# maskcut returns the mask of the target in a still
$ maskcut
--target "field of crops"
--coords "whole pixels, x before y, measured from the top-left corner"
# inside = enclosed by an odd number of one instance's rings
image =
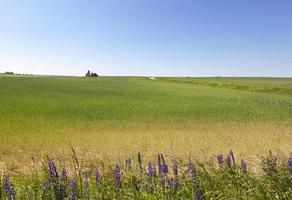
[[[0,77],[0,154],[1,160],[0,169],[7,169],[22,172],[31,161],[31,156],[41,159],[43,154],[48,153],[52,155],[66,155],[72,146],[85,156],[101,158],[126,158],[137,152],[143,152],[146,157],[153,157],[158,152],[186,158],[191,155],[201,159],[204,153],[209,156],[232,149],[247,159],[253,159],[249,156],[265,153],[269,150],[278,151],[288,155],[291,150],[292,142],[292,94],[292,79],[244,78],[160,78],[153,80],[142,77],[111,77],[89,78],[67,77]],[[231,84],[238,86],[249,87],[238,89],[230,89]],[[283,88],[283,92],[275,91],[271,88]]]
[[[0,171],[1,183],[9,184],[11,180],[15,185],[18,198],[27,199],[27,195],[33,195],[38,199],[53,199],[58,192],[56,188],[65,187],[68,196],[73,186],[67,177],[65,182],[61,177],[61,169],[66,168],[66,173],[74,178],[77,197],[85,199],[84,192],[88,189],[90,197],[98,195],[100,199],[126,198],[157,199],[188,199],[196,194],[207,199],[233,198],[252,199],[274,199],[279,196],[283,199],[290,199],[292,194],[290,170],[288,163],[292,145],[292,79],[282,78],[164,78],[150,79],[146,77],[103,77],[93,78],[71,77],[44,77],[0,76]],[[158,171],[157,153],[162,153],[169,168],[166,174]],[[54,177],[50,171],[46,154],[57,162],[59,177]],[[102,181],[97,184],[94,175],[96,167],[102,173]],[[148,160],[152,163],[158,174],[149,177],[149,169]],[[229,165],[226,154],[231,148],[236,155]],[[144,163],[140,170],[136,152],[141,152]],[[116,170],[122,186],[117,187],[112,170]],[[125,159],[133,159],[132,170],[125,166]],[[179,173],[172,172],[173,160],[178,164]],[[193,181],[189,166],[196,169],[196,180]],[[0,199],[11,190],[2,187],[0,194]],[[224,153],[222,167],[215,156]],[[248,166],[247,172],[242,170],[242,160]],[[79,161],[72,156],[72,146],[75,150]],[[46,180],[51,184],[44,189],[43,184]],[[273,184],[282,186],[272,191]],[[176,180],[181,184],[177,189],[174,184]],[[86,187],[86,180],[90,183],[90,188]],[[273,155],[267,155],[270,149]]]

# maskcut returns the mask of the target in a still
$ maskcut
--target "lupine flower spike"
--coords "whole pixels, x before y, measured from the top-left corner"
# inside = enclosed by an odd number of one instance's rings
[[[157,176],[156,168],[155,165],[152,165],[152,176],[155,177]]]
[[[55,164],[53,160],[54,159],[48,159],[48,168],[49,174],[51,179],[57,179],[58,177],[58,175]]]
[[[116,165],[116,167],[114,169],[113,173],[115,181],[116,187],[119,188],[121,187],[121,180],[120,169],[118,165]]]
[[[222,154],[218,154],[220,155],[217,155],[217,160],[220,167],[223,165],[224,161],[223,155]]]
[[[161,172],[162,170],[162,174],[166,175],[168,172],[168,165],[167,164],[163,164],[162,167]]]
[[[76,198],[76,182],[74,178],[73,178],[71,179],[70,180],[70,189],[68,199],[71,200],[75,200]]]
[[[245,161],[242,159],[241,162],[241,169],[244,174],[246,174],[247,170],[247,166]]]
[[[47,180],[46,179],[43,183],[43,186],[44,192],[48,192],[49,190],[50,182]]]
[[[288,164],[290,175],[292,175],[292,157],[289,157],[288,160]]]
[[[95,180],[96,185],[98,185],[98,184],[100,180],[100,173],[98,169],[95,169],[95,174],[94,172]]]
[[[195,183],[196,173],[194,166],[190,161],[189,166],[189,172],[191,176],[193,184]]]
[[[62,182],[63,181],[67,181],[67,172],[65,168],[63,168],[62,170],[61,177]]]
[[[148,176],[151,177],[152,177],[152,164],[149,160],[147,167],[148,167]]]
[[[16,194],[12,184],[8,177],[5,177],[4,182],[4,190],[6,194],[7,200],[15,200],[15,194]]]
[[[201,191],[198,189],[194,192],[193,199],[194,200],[202,200],[203,199]]]
[[[148,165],[148,176],[151,177],[156,177],[156,168],[149,160]]]
[[[171,161],[173,162],[173,172],[174,176],[177,176],[178,174],[178,169],[177,165],[176,160]]]
[[[131,170],[131,159],[130,158],[126,160],[126,168],[130,170]]]
[[[178,167],[176,161],[176,160],[171,161],[173,162],[173,170],[174,178],[171,178],[172,186],[173,186],[175,190],[177,190],[179,186],[178,177]]]
[[[232,157],[230,153],[227,155],[226,162],[227,166],[230,167],[231,167],[232,163]]]
[[[87,175],[85,176],[84,185],[85,186],[84,197],[85,199],[87,200],[91,199],[89,197],[89,190],[90,182],[88,181],[90,181],[88,176]]]
[[[168,167],[166,163],[165,164],[165,160],[163,154],[160,154],[161,162],[162,163],[161,168],[161,173],[164,175],[168,173]]]

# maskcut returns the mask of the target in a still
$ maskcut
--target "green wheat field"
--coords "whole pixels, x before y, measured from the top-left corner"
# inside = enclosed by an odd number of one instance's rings
[[[186,157],[190,155],[200,157],[206,152],[209,156],[232,149],[243,157],[249,158],[273,150],[289,154],[292,146],[292,79],[278,78],[157,78],[152,80],[147,77],[107,77],[93,78],[71,77],[9,77],[1,76],[0,81],[0,146],[1,168],[10,168],[17,171],[23,171],[31,161],[32,156],[39,158],[46,153],[57,155],[65,155],[70,152],[71,145],[85,156],[104,158],[119,158],[134,155],[139,151],[150,157],[161,151],[171,155]]]

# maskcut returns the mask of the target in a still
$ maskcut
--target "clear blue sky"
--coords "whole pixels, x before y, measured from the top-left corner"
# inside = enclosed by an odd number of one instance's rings
[[[205,76],[292,76],[292,0],[270,0],[128,0],[0,0],[0,73],[6,70],[23,73],[73,75],[83,75],[89,69],[103,75]]]

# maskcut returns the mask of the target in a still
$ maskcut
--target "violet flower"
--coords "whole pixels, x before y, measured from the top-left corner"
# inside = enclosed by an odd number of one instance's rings
[[[49,174],[52,180],[53,179],[57,179],[58,177],[58,175],[56,167],[54,162],[52,158],[51,160],[49,157],[48,162],[48,168]]]
[[[222,154],[220,154],[216,156],[217,158],[217,159],[219,166],[222,166],[224,162],[224,158]]]
[[[118,188],[122,187],[121,186],[121,180],[120,169],[118,165],[117,164],[113,171],[114,178],[117,189]]]
[[[6,194],[7,200],[15,200],[16,193],[13,187],[12,183],[7,176],[6,178],[5,176],[4,183],[4,190]]]
[[[70,184],[69,182],[70,186],[70,189],[68,197],[69,200],[75,200],[76,198],[76,182],[74,178],[70,179]]]

